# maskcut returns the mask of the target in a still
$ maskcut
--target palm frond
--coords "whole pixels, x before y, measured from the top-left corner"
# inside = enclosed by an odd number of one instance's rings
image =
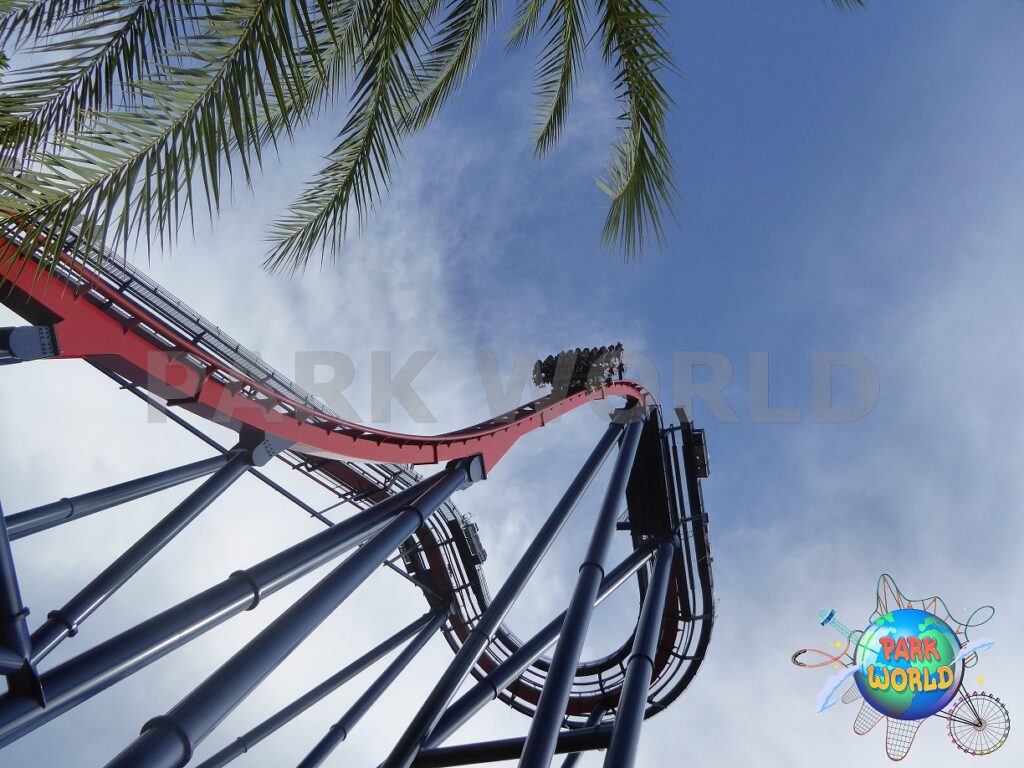
[[[320,13],[313,26],[314,36],[297,55],[301,64],[302,89],[298,93],[299,98],[281,105],[271,104],[270,114],[263,128],[265,137],[269,139],[296,125],[308,122],[325,108],[333,105],[340,87],[356,68],[365,31],[356,23],[359,16],[360,0],[317,0]]]
[[[0,45],[12,45],[16,47],[29,38],[39,37],[60,27],[66,19],[79,16],[84,12],[95,9],[109,3],[109,0],[0,0]]]
[[[539,19],[544,0],[518,0],[514,18],[513,27],[508,36],[508,49],[514,49],[523,45],[532,37]]]
[[[422,72],[409,119],[410,127],[415,130],[423,127],[435,116],[451,96],[465,81],[484,43],[487,29],[497,15],[497,0],[459,0],[450,6],[448,13],[434,37],[421,65]]]
[[[167,242],[180,225],[182,215],[192,209],[193,187],[200,185],[211,213],[219,206],[222,174],[232,175],[232,157],[237,158],[248,183],[253,162],[259,163],[266,135],[260,130],[275,103],[280,113],[289,114],[289,104],[302,101],[302,67],[296,47],[297,40],[314,38],[313,22],[302,0],[206,0],[208,13],[198,34],[190,37],[187,61],[155,65],[151,78],[134,84],[136,105],[133,109],[101,113],[80,130],[55,136],[52,148],[42,152],[37,165],[18,176],[0,176],[0,208],[31,235],[34,230],[50,233],[39,254],[41,265],[52,264],[70,227],[79,227],[84,250],[109,238],[126,244],[132,232]],[[34,249],[35,237],[25,237],[23,248]]]
[[[13,118],[5,97],[0,91],[0,168],[4,168],[3,151],[15,141],[20,130],[19,121]],[[5,71],[9,68],[10,63],[6,54],[0,49],[0,84],[2,84]]]
[[[32,136],[21,136],[21,154],[24,160],[30,159],[35,144],[80,127],[88,114],[113,109],[115,97],[129,102],[135,91],[130,84],[153,76],[155,66],[168,63],[179,55],[175,46],[179,38],[196,30],[194,0],[130,0],[110,6],[105,13],[88,13],[67,21],[59,37],[43,48],[50,56],[48,61],[20,69],[4,94],[15,112],[32,130]]]
[[[674,66],[661,40],[661,17],[649,8],[663,9],[660,0],[600,0],[600,19],[604,58],[615,68],[615,84],[625,108],[621,116],[623,136],[615,147],[613,159],[607,170],[607,179],[598,183],[612,201],[603,230],[605,244],[618,243],[627,261],[635,258],[649,238],[663,243],[664,235],[661,219],[665,212],[671,212],[675,191],[670,154],[665,137],[665,119],[672,102],[657,75]]]
[[[581,66],[585,44],[585,8],[582,0],[554,0],[544,25],[549,37],[541,54],[536,73],[538,84],[536,92],[542,102],[539,125],[535,140],[535,154],[541,156],[551,149],[556,142],[563,128],[572,94],[576,73]]]
[[[329,245],[337,252],[343,241],[353,209],[359,224],[363,223],[390,179],[392,160],[398,154],[401,135],[408,120],[407,105],[414,91],[419,60],[418,50],[424,39],[425,17],[403,0],[376,0],[367,4],[356,23],[365,25],[366,46],[355,79],[349,116],[338,137],[339,143],[329,155],[327,164],[290,207],[288,213],[273,225],[271,235],[273,246],[263,265],[273,269],[301,269],[315,250],[325,250]]]

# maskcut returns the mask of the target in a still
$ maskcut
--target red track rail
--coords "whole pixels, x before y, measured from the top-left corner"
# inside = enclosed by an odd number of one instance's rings
[[[37,263],[25,257],[12,258],[17,246],[0,236],[0,290],[11,292],[3,302],[24,316],[54,325],[59,351],[57,357],[95,360],[168,401],[218,423],[237,428],[243,424],[294,443],[293,451],[316,456],[398,464],[433,464],[480,454],[488,472],[521,436],[593,400],[619,396],[646,405],[655,404],[649,390],[632,381],[618,381],[595,392],[581,391],[562,398],[546,396],[498,417],[455,432],[431,436],[396,433],[349,422],[289,398],[248,377],[196,346],[140,305],[126,297],[73,260],[65,258],[64,265],[74,274],[74,286],[64,277],[48,272],[37,272]]]

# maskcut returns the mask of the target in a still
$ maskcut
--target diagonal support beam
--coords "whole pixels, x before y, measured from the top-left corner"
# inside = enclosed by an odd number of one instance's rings
[[[206,481],[59,609],[50,612],[46,621],[32,634],[32,661],[37,663],[50,653],[64,640],[77,634],[79,625],[122,586],[230,486],[249,469],[254,460],[252,452],[241,450],[235,453],[225,465]]]
[[[439,719],[448,703],[471,671],[540,562],[552,544],[622,432],[622,425],[612,423],[576,476],[511,573],[468,636],[452,661],[383,764],[383,768],[408,768]]]
[[[35,698],[10,691],[0,697],[0,748],[10,743],[238,614],[256,608],[262,600],[337,557],[380,529],[402,509],[437,481],[440,475],[435,475],[246,569],[237,571],[219,583],[57,666],[40,676],[47,695],[45,709]]]
[[[11,541],[15,540],[110,508],[210,474],[225,465],[228,456],[220,455],[149,475],[102,489],[63,499],[8,516],[6,521]]]
[[[519,763],[520,768],[548,768],[551,763],[579,659],[594,609],[624,492],[644,423],[637,418],[627,426],[597,521],[580,571],[541,695]]]
[[[236,739],[206,760],[196,766],[196,768],[221,768],[251,749],[257,744],[376,662],[413,637],[432,622],[435,613],[428,612],[390,637],[265,720]]]
[[[448,708],[426,741],[426,747],[434,747],[439,745],[489,702],[495,700],[499,694],[515,681],[553,643],[557,640],[564,624],[567,612],[563,612],[527,641],[520,648],[485,677],[480,680]],[[653,555],[653,548],[635,550],[603,578],[594,606],[599,604],[647,563]]]
[[[414,502],[404,507],[395,518],[250,641],[165,715],[154,718],[146,723],[140,736],[108,764],[108,768],[128,768],[144,765],[148,768],[179,768],[189,762],[194,748],[335,609],[409,536],[453,493],[482,477],[482,463],[478,459],[459,461],[449,466],[437,481]]]
[[[358,722],[444,624],[448,616],[448,611],[439,611],[432,621],[420,633],[395,659],[349,709],[341,719],[331,726],[328,732],[299,764],[297,768],[318,768],[345,739]]]
[[[612,740],[604,762],[605,768],[630,768],[634,765],[641,729],[645,714],[649,689],[655,667],[655,656],[662,624],[662,619],[674,554],[674,545],[669,542],[660,545],[655,556],[655,566],[644,600],[627,667],[613,728]]]

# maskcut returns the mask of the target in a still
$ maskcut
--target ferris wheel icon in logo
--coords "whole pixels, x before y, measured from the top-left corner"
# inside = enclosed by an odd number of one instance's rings
[[[857,735],[868,734],[881,719],[886,719],[886,752],[891,760],[901,760],[907,755],[919,729],[930,717],[945,719],[947,734],[957,748],[971,755],[987,755],[997,750],[1008,738],[1010,727],[1009,711],[999,698],[983,691],[968,692],[965,686],[966,671],[976,666],[981,652],[993,647],[994,641],[988,638],[971,639],[968,632],[988,622],[995,613],[991,606],[978,607],[962,621],[956,619],[941,598],[911,599],[903,595],[890,575],[884,573],[878,580],[875,609],[864,630],[850,630],[838,620],[835,609],[819,612],[819,624],[834,630],[840,637],[827,651],[808,647],[792,654],[793,665],[811,669],[832,667],[835,671],[818,695],[818,712],[828,710],[839,701],[845,704],[862,702],[852,728]]]

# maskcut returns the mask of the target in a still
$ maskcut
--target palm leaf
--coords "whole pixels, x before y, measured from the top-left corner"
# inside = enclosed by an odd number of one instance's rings
[[[485,41],[486,31],[497,15],[497,0],[459,0],[450,5],[446,16],[423,58],[420,79],[408,123],[411,129],[420,129],[432,120],[451,96],[465,81]]]
[[[273,269],[301,269],[315,250],[323,251],[329,246],[335,251],[340,249],[352,213],[362,225],[390,178],[393,158],[398,154],[400,138],[408,119],[407,106],[413,94],[419,60],[418,47],[423,41],[426,18],[403,0],[370,0],[359,11],[356,23],[365,29],[366,46],[355,79],[349,116],[338,137],[339,142],[327,159],[327,164],[290,207],[288,214],[273,224],[271,235],[273,246],[263,265]]]
[[[46,141],[55,135],[79,128],[88,114],[113,109],[115,98],[129,99],[137,91],[129,86],[134,82],[152,77],[156,65],[171,62],[175,44],[186,34],[195,32],[196,19],[193,0],[132,0],[111,6],[106,13],[84,13],[65,22],[59,37],[43,49],[52,56],[42,63],[20,69],[7,89],[6,96],[14,111],[33,132],[20,138],[22,160],[29,160],[36,143],[28,140]]]
[[[289,130],[296,125],[307,123],[322,112],[324,108],[332,106],[341,86],[356,68],[364,32],[357,23],[360,0],[317,0],[320,6],[320,13],[313,26],[314,38],[298,53],[301,69],[302,88],[298,94],[299,98],[280,104],[271,104],[269,116],[263,128],[265,138],[270,141],[284,130]]]
[[[544,0],[518,0],[514,18],[514,25],[509,35],[509,48],[514,49],[523,45],[532,37],[539,19]]]
[[[536,93],[542,102],[539,125],[535,141],[535,155],[541,156],[551,149],[560,135],[565,123],[577,71],[581,67],[585,41],[585,10],[582,0],[554,0],[544,26],[550,36],[540,56],[536,74],[538,82]]]
[[[58,28],[69,18],[76,17],[89,10],[93,10],[106,4],[110,0],[0,0],[0,45],[12,45],[16,47],[26,39],[43,36]]]
[[[205,3],[209,12],[197,34],[188,39],[188,58],[182,62],[154,64],[151,78],[135,83],[135,108],[98,114],[85,128],[54,137],[53,148],[42,152],[37,166],[0,180],[0,207],[31,234],[34,229],[50,233],[40,253],[40,264],[52,264],[70,227],[81,228],[83,250],[110,238],[126,245],[131,232],[167,242],[180,225],[183,213],[192,209],[193,186],[202,187],[211,214],[219,205],[223,175],[233,175],[232,158],[238,160],[247,183],[268,135],[260,129],[272,114],[290,115],[292,103],[303,101],[303,65],[294,43],[316,37],[313,20],[302,0],[227,0]],[[34,248],[35,237],[25,237],[23,249]]]
[[[634,259],[650,239],[663,243],[664,232],[661,220],[665,212],[671,212],[675,192],[670,154],[665,137],[665,119],[672,102],[658,76],[673,65],[661,39],[661,17],[647,7],[663,8],[658,0],[600,0],[600,27],[604,58],[616,69],[615,82],[624,110],[620,117],[622,124],[622,137],[615,147],[613,159],[607,170],[607,179],[598,183],[612,200],[604,226],[603,237],[606,244],[618,243],[626,260]]]
[[[52,264],[63,238],[76,226],[89,246],[110,238],[126,244],[130,235],[170,239],[201,196],[212,216],[225,186],[240,175],[248,184],[266,149],[300,125],[322,115],[348,84],[349,113],[323,168],[274,227],[267,266],[298,268],[317,250],[340,249],[351,217],[362,224],[388,182],[404,134],[425,125],[440,112],[470,73],[498,11],[498,0],[0,0],[0,45],[32,44],[33,59],[13,73],[0,101],[0,225],[14,221],[27,232],[22,249],[37,248],[34,235],[48,233],[41,264]],[[602,234],[606,243],[618,243],[627,259],[636,257],[648,241],[664,239],[662,219],[672,212],[675,191],[664,123],[672,103],[660,79],[672,66],[662,39],[664,5],[658,0],[596,0],[603,56],[614,71],[622,131],[601,186],[612,199]],[[521,46],[540,30],[545,37],[535,72],[540,109],[535,151],[542,156],[561,136],[586,45],[587,0],[516,0],[509,48]],[[822,0],[842,10],[862,6],[864,0]]]

